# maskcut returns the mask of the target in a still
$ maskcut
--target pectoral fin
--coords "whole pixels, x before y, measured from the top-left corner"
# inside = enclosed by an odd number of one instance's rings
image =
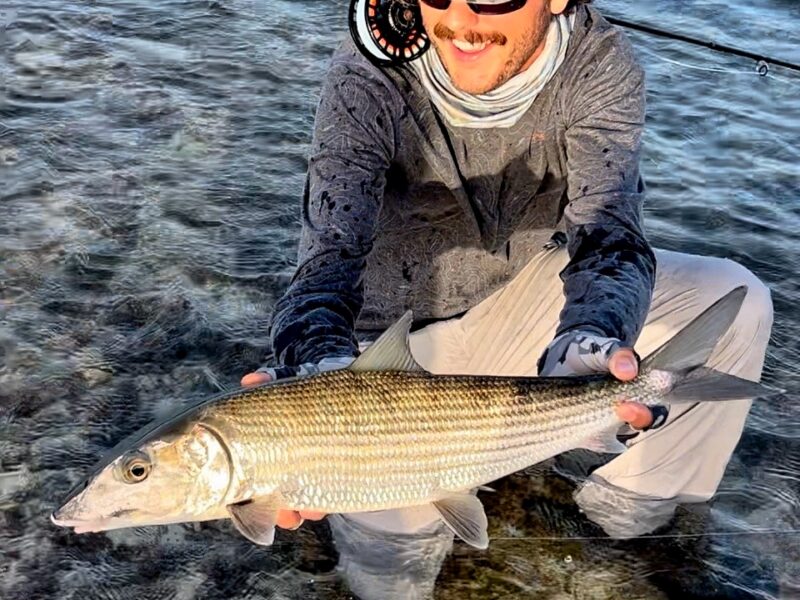
[[[446,525],[459,537],[469,544],[480,549],[487,549],[489,540],[487,530],[488,522],[482,504],[476,496],[468,493],[460,493],[450,495],[433,503]]]
[[[241,534],[256,544],[267,546],[273,544],[278,509],[280,505],[276,498],[269,496],[262,498],[257,498],[236,504],[232,504],[227,507],[235,526]]]

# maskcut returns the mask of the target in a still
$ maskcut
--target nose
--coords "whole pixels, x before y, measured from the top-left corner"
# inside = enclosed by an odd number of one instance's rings
[[[446,10],[440,19],[440,23],[457,33],[462,30],[473,28],[478,24],[479,16],[470,9],[465,0],[452,0],[451,4]]]

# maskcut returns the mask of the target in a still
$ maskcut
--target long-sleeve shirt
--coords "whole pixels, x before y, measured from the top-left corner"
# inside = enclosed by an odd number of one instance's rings
[[[570,262],[562,273],[565,301],[556,335],[575,329],[592,331],[633,344],[640,331],[649,307],[655,274],[655,259],[641,227],[644,187],[639,170],[645,110],[644,75],[626,38],[591,7],[580,6],[565,61],[523,117],[512,128],[478,129],[449,126],[434,108],[423,85],[408,66],[376,67],[347,40],[334,54],[318,106],[302,208],[302,228],[296,273],[274,310],[271,337],[277,363],[295,365],[332,356],[357,356],[359,335],[383,330],[410,308],[421,321],[450,318],[466,311],[509,281],[537,253],[557,229],[566,232]]]

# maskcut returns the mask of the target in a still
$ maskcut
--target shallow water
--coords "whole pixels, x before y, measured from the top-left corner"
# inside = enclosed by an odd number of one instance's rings
[[[229,2],[5,0],[0,8],[0,203],[0,596],[7,598],[348,598],[351,592],[337,572],[337,554],[324,523],[280,534],[273,549],[256,548],[223,524],[151,528],[78,536],[50,525],[48,513],[105,449],[171,407],[236,385],[241,375],[260,363],[268,349],[267,326],[271,306],[291,275],[299,226],[298,209],[316,100],[329,55],[346,33],[344,4],[330,0],[233,0]],[[800,335],[800,111],[800,74],[779,68],[760,78],[753,62],[642,34],[630,34],[648,73],[649,108],[644,169],[648,184],[647,227],[658,247],[730,257],[754,270],[772,289],[777,317],[764,380],[789,391],[777,401],[757,403],[716,498],[707,507],[679,513],[660,538],[628,540],[548,538],[599,536],[599,531],[579,515],[561,466],[587,456],[571,456],[504,479],[485,498],[493,543],[485,553],[458,543],[444,562],[434,590],[437,598],[605,598],[728,597],[787,598],[800,596],[800,532],[800,498],[800,377],[796,369]],[[793,0],[602,2],[608,13],[800,62],[800,5]]]

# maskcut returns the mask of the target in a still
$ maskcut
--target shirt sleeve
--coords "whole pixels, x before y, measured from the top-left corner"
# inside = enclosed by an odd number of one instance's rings
[[[648,312],[655,280],[656,259],[643,231],[642,220],[644,185],[640,175],[641,140],[645,117],[645,84],[643,71],[634,58],[632,49],[622,34],[609,30],[604,41],[575,73],[572,88],[576,91],[565,99],[568,188],[568,203],[565,214],[570,261],[561,274],[566,300],[556,335],[575,329],[593,332],[621,340],[631,346],[638,337]]]
[[[379,72],[370,72],[370,67],[334,60],[323,86],[316,116],[307,177],[302,204],[302,226],[297,269],[286,292],[276,303],[272,318],[271,341],[277,364],[296,365],[332,356],[358,356],[358,348],[354,333],[355,323],[363,305],[363,272],[373,244],[376,224],[382,203],[386,173],[394,154],[396,134],[390,92]]]

